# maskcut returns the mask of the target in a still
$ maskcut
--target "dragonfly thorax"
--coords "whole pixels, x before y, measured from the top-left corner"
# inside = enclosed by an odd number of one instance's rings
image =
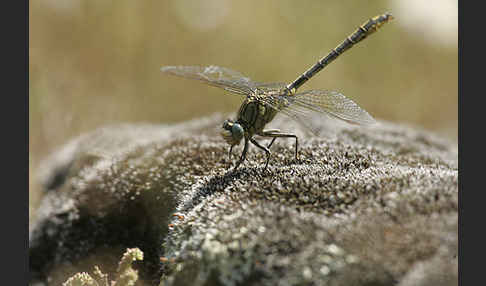
[[[260,134],[263,130],[266,124],[273,120],[273,119],[277,113],[277,111],[264,103],[261,99],[261,97],[255,96],[251,96],[246,99],[242,104],[239,109],[236,122],[240,124],[244,129],[249,137],[251,137],[255,134]]]
[[[228,119],[224,121],[222,128],[221,134],[225,141],[232,146],[234,145],[238,145],[241,141],[244,136],[244,131],[243,127],[239,124]]]

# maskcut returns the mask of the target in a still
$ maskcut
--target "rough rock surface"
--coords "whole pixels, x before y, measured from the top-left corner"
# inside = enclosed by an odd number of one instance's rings
[[[291,123],[285,118],[276,118],[269,127],[295,132],[299,137],[299,159],[294,158],[294,139],[279,139],[274,143],[269,168],[263,173],[265,154],[252,145],[247,159],[236,172],[228,168],[236,160],[241,148],[234,152],[232,160],[228,160],[228,147],[218,134],[224,117],[216,116],[171,126],[149,125],[125,125],[102,128],[72,141],[46,161],[41,174],[45,193],[35,221],[30,227],[29,257],[32,280],[48,280],[50,285],[58,285],[77,271],[93,271],[93,265],[98,265],[107,272],[115,270],[118,259],[127,247],[139,247],[144,253],[145,260],[137,265],[142,276],[141,285],[171,285],[457,285],[458,215],[458,174],[457,145],[418,129],[382,122],[369,128],[339,125],[334,121],[321,122],[321,137],[310,136],[297,124]]]

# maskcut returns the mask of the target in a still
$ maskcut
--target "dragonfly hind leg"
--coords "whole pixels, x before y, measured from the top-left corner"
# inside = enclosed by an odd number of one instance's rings
[[[298,155],[298,138],[295,134],[289,133],[285,133],[279,132],[281,131],[277,129],[274,129],[270,130],[265,130],[260,134],[258,135],[265,137],[269,137],[273,138],[269,145],[266,147],[268,148],[272,147],[271,146],[277,138],[295,138],[296,141],[295,146],[295,158],[297,161]]]

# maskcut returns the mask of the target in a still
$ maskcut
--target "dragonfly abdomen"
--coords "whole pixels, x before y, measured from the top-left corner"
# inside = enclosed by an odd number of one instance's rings
[[[295,92],[299,87],[333,61],[340,55],[353,46],[364,39],[369,35],[373,33],[379,29],[383,24],[389,21],[393,18],[391,14],[387,13],[382,15],[377,16],[370,19],[359,27],[356,31],[349,36],[339,45],[334,49],[326,56],[319,60],[318,62],[305,72],[293,82],[287,86],[287,90],[291,92]]]

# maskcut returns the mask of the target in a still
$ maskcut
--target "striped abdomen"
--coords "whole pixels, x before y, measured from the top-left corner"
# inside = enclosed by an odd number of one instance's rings
[[[374,17],[366,22],[362,25],[353,33],[349,36],[339,45],[334,49],[326,56],[321,59],[313,66],[304,73],[293,82],[287,86],[287,90],[293,93],[297,89],[317,73],[343,53],[354,45],[361,41],[371,34],[378,30],[382,25],[393,19],[392,15],[388,13],[382,15]]]

